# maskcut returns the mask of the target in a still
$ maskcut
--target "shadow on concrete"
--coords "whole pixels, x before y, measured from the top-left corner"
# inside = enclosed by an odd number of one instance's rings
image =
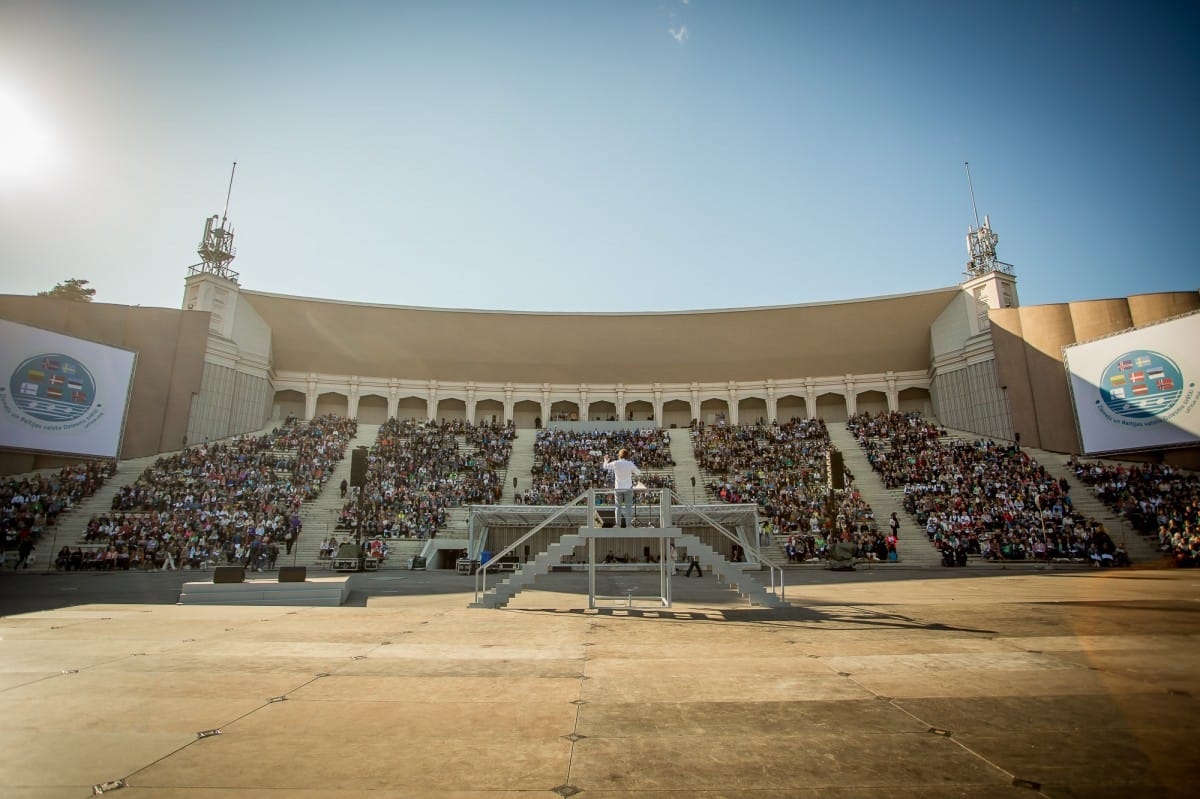
[[[933,622],[925,622],[897,612],[876,610],[861,605],[849,606],[829,606],[827,610],[813,607],[682,610],[671,608],[646,608],[618,606],[605,606],[594,609],[580,608],[507,608],[510,612],[553,615],[588,615],[650,620],[711,622],[763,626],[777,624],[783,629],[794,629],[794,623],[825,625],[837,625],[839,629],[876,629],[883,628],[996,635],[996,630],[956,626]]]

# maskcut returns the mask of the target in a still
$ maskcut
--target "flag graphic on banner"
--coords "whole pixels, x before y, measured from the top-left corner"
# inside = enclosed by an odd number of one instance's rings
[[[1153,367],[1146,371],[1146,378],[1151,381],[1161,379],[1166,376],[1162,367]]]
[[[23,394],[36,396],[38,391],[38,386],[36,383],[22,382],[20,388],[20,392]]]
[[[1126,397],[1126,389],[1123,387],[1119,388],[1115,388],[1110,391],[1110,395],[1112,398],[1123,399]]]
[[[60,370],[63,374],[72,375],[76,374],[77,370],[75,366],[69,363],[64,363]]]
[[[43,371],[37,370],[32,369],[27,372],[27,376],[28,380],[35,382],[40,382],[44,379],[45,375]]]
[[[55,371],[60,369],[61,365],[59,361],[47,358],[42,361],[42,368],[51,371]]]
[[[72,390],[79,391],[83,389],[82,383],[76,380],[71,380],[67,382],[67,387]]]
[[[1141,367],[1145,367],[1151,365],[1153,361],[1152,358],[1146,355],[1139,355],[1135,360],[1136,366]]]
[[[1118,368],[1121,370],[1128,370],[1132,369],[1134,365],[1132,360],[1127,359],[1121,360],[1118,364]]]
[[[1144,382],[1145,378],[1145,373],[1141,371],[1135,371],[1130,374],[1130,380],[1135,383],[1140,382]]]
[[[64,377],[60,375],[51,375],[47,383],[52,386],[60,386],[64,385],[66,381]]]
[[[1110,384],[1113,386],[1120,386],[1125,384],[1126,382],[1125,376],[1122,374],[1118,374],[1110,376]]]
[[[54,388],[47,388],[46,393],[46,397],[57,399],[61,399],[63,395],[61,390]]]
[[[1157,380],[1155,384],[1157,389],[1161,391],[1171,391],[1175,388],[1173,379],[1168,378],[1162,378]]]
[[[72,401],[76,403],[82,403],[87,401],[87,397],[85,393],[81,391],[74,391],[72,394]]]
[[[1138,383],[1132,387],[1132,391],[1135,396],[1140,396],[1149,393],[1149,387],[1144,383]]]

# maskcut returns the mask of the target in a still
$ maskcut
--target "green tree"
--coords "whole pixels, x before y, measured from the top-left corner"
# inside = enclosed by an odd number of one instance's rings
[[[39,292],[37,296],[44,296],[79,302],[91,302],[97,290],[89,287],[90,281],[82,279],[72,278],[57,284],[52,290]]]

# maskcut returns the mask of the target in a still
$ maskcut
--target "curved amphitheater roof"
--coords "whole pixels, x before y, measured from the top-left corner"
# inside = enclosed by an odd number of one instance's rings
[[[367,375],[396,375],[411,379],[532,383],[676,383],[777,378],[929,369],[931,325],[962,289],[953,286],[921,292],[847,301],[757,308],[635,313],[582,313],[457,310],[342,302],[242,290],[241,294],[270,326],[275,370]]]

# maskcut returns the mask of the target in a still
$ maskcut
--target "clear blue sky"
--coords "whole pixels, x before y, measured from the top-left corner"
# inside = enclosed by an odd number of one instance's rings
[[[773,2],[694,0],[515,2],[168,2],[0,0],[0,129],[0,293],[35,293],[71,276],[92,280],[98,301],[176,307],[207,216],[222,211],[231,161],[239,162],[230,210],[243,286],[255,290],[406,305],[531,310],[642,311],[806,303],[932,289],[960,281],[972,211],[962,162],[970,160],[978,204],[1000,235],[999,255],[1016,266],[1023,305],[1200,287],[1195,233],[1200,215],[1200,6],[1195,2]]]

